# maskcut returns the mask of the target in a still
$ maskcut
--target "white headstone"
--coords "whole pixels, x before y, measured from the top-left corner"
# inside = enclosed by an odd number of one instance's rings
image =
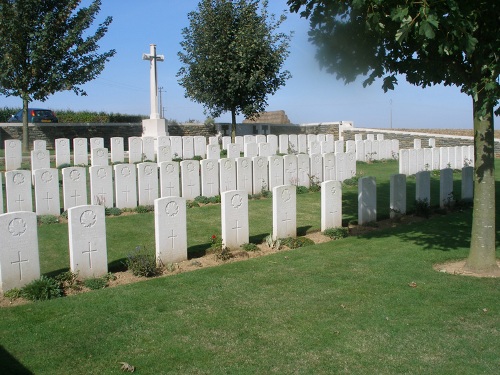
[[[364,141],[363,140],[364,146],[364,154],[365,154],[364,158],[366,162],[371,162],[374,160],[375,160],[372,148],[373,140],[368,139]]]
[[[59,178],[58,169],[52,168],[47,169],[39,169],[34,171],[35,185],[35,197],[36,215],[52,215],[59,216],[61,207],[60,203],[59,188]]]
[[[430,172],[428,171],[417,172],[415,176],[416,178],[416,198],[415,198],[417,202],[426,202],[429,207],[431,202],[430,199]]]
[[[255,143],[267,143],[267,138],[266,136],[262,134],[259,134],[255,136]]]
[[[253,172],[253,194],[259,194],[263,190],[269,190],[268,175],[268,158],[259,156],[252,158],[253,164],[252,162]]]
[[[296,187],[291,185],[281,185],[273,188],[273,231],[272,238],[275,240],[281,238],[296,237]]]
[[[258,143],[258,156],[262,156],[266,157],[271,156],[273,155],[272,146],[268,143]]]
[[[32,281],[40,278],[40,268],[37,231],[37,218],[35,213],[31,212],[14,212],[12,213],[0,214],[0,256],[0,292],[5,292],[11,289],[17,288],[21,288]]]
[[[238,190],[233,190],[231,191],[223,192],[221,195],[221,218],[222,240],[224,245],[231,249],[238,248],[242,245],[249,242],[249,231],[248,208],[248,195],[246,191]]]
[[[355,142],[362,141],[363,141],[363,135],[361,134],[355,134]]]
[[[106,148],[95,148],[91,149],[91,165],[94,166],[107,166],[108,164],[108,149]]]
[[[227,149],[227,145],[231,143],[231,141],[232,141],[230,136],[223,136],[222,139],[222,147],[223,149]]]
[[[132,136],[134,137],[128,137],[128,160],[130,164],[138,163],[143,161],[143,148],[142,141],[141,137]]]
[[[426,170],[425,162],[425,158],[424,149],[417,149],[416,152],[416,171],[419,171]]]
[[[219,145],[219,138],[216,136],[211,136],[213,137],[209,137],[209,145]]]
[[[219,168],[218,161],[211,159],[205,159],[200,161],[201,175],[201,195],[207,197],[211,197],[219,195]]]
[[[310,174],[310,159],[308,155],[306,154],[298,154],[297,157],[297,170],[298,186],[303,186],[309,188],[310,186],[309,176]]]
[[[0,214],[3,214],[4,212],[4,208],[3,191],[3,181],[2,173],[0,173]]]
[[[182,197],[188,200],[192,200],[198,196],[200,196],[200,183],[199,172],[200,168],[199,165],[199,161],[193,160],[188,160],[180,162],[181,174]]]
[[[268,142],[271,146],[272,154],[276,154],[278,151],[278,139],[277,135],[271,134],[270,134],[266,136],[267,140],[267,144]]]
[[[321,154],[314,154],[310,156],[310,182],[313,182],[318,184],[324,181],[323,176],[323,158]]]
[[[289,138],[287,134],[280,134],[279,137],[279,153],[284,154],[288,154],[289,146]]]
[[[407,149],[401,149],[399,152],[399,173],[401,174],[410,175],[409,170],[409,150]]]
[[[322,155],[323,154],[330,153],[333,153],[335,150],[335,146],[333,142],[329,142],[326,141],[322,142],[321,142],[320,146]]]
[[[325,181],[321,183],[321,231],[324,231],[329,228],[342,227],[342,183],[339,181]]]
[[[432,170],[433,148],[424,148],[423,151],[423,169],[421,170]]]
[[[74,162],[73,162],[75,166],[87,165],[89,164],[88,145],[87,138],[74,138],[73,141],[73,158]],[[112,146],[113,148],[113,144],[112,142]]]
[[[205,159],[206,153],[206,146],[207,146],[206,142],[206,138],[203,136],[195,136],[194,139],[194,155],[196,156],[200,156]]]
[[[440,148],[435,147],[431,149],[432,151],[432,164],[431,170],[439,170],[440,168]]]
[[[172,159],[171,146],[169,145],[159,145],[157,149],[157,162],[158,164],[165,161],[171,161]]]
[[[183,141],[181,136],[170,136],[170,141],[172,156],[174,159],[178,158],[182,158],[183,154]]]
[[[346,170],[345,177],[348,179],[353,177],[356,176],[357,171],[356,158],[355,153],[351,152],[347,153],[346,154],[347,162],[346,166]]]
[[[95,148],[104,148],[104,139],[101,137],[92,137],[94,138],[90,138],[90,148],[91,150]]]
[[[450,205],[454,203],[453,198],[453,171],[451,168],[447,168],[440,171],[440,207],[443,208]]]
[[[457,168],[456,163],[456,158],[455,156],[456,152],[455,147],[449,147],[448,150],[448,155],[449,165],[447,168],[455,169]],[[460,168],[464,166],[462,165],[460,165]],[[446,169],[445,167],[444,169]]]
[[[390,217],[393,218],[399,215],[406,215],[406,174],[394,174],[390,176]]]
[[[370,141],[374,141],[375,139],[375,134],[367,134],[366,137],[367,140]]]
[[[182,157],[184,160],[191,159],[194,157],[194,138],[191,136],[183,136],[182,139],[182,146],[183,148]]]
[[[297,149],[298,147],[298,152],[302,154],[306,154],[307,152],[307,136],[304,134],[299,134],[298,137],[298,144]]]
[[[337,180],[337,174],[336,157],[334,153],[323,154],[323,181],[336,180]]]
[[[164,146],[171,146],[170,136],[158,136],[156,139],[158,148],[159,147]]]
[[[93,166],[89,167],[90,181],[91,201],[93,205],[101,205],[105,207],[114,207],[113,184],[112,167],[108,165],[109,166]]]
[[[211,144],[207,145],[207,159],[216,160],[220,159],[220,147],[218,143],[216,144]]]
[[[152,162],[145,162],[137,164],[138,188],[138,197],[139,205],[153,205],[155,199],[159,198],[159,191],[158,168],[157,164]]]
[[[46,150],[46,141],[44,140],[34,140],[33,143],[33,150]]]
[[[298,135],[296,134],[291,134],[288,136],[289,148],[290,153],[292,153],[296,154],[299,152],[298,143]]]
[[[421,139],[414,139],[414,149],[420,149],[421,147]]]
[[[256,143],[255,136],[253,135],[245,135],[244,134],[243,139],[244,144],[249,143]]]
[[[268,182],[269,180],[269,190],[273,190],[275,186],[280,186],[284,184],[284,161],[282,156],[275,155],[268,158],[269,177]]]
[[[440,160],[439,169],[444,169],[450,167],[449,162],[448,148],[446,147],[441,147],[439,148],[440,156]]]
[[[474,188],[474,183],[473,178],[474,168],[470,166],[462,168],[461,194],[461,199],[466,202],[472,202],[473,200]]]
[[[48,150],[36,150],[31,151],[31,168],[33,172],[37,169],[43,169],[50,168],[50,155]]]
[[[161,197],[175,196],[180,197],[180,183],[179,162],[168,161],[170,162],[162,162],[159,164],[160,176],[160,187]]]
[[[156,256],[157,262],[162,262],[165,266],[169,263],[175,263],[187,260],[187,230],[186,199],[178,197],[170,197],[159,198],[154,201],[155,213],[155,240]]]
[[[311,141],[309,144],[309,154],[310,156],[318,154],[321,154],[321,148],[319,142],[315,141]]]
[[[144,161],[148,161],[153,162],[155,161],[155,138],[151,136],[143,136],[142,139],[142,151],[144,159]]]
[[[343,140],[339,140],[334,142],[334,151],[336,154],[340,153],[344,153],[345,151],[345,143]]]
[[[376,140],[379,141],[383,141],[384,139],[384,134],[376,134]]]
[[[358,224],[361,225],[372,222],[375,222],[377,219],[377,208],[376,185],[376,181],[374,177],[363,177],[358,180]]]
[[[234,158],[240,157],[240,152],[244,151],[243,150],[241,145],[236,143],[231,143],[227,144],[227,158],[231,158],[236,159]]]
[[[250,158],[255,156],[259,156],[259,147],[257,143],[246,143],[244,146],[244,157],[248,157]]]
[[[436,147],[436,139],[434,138],[429,138],[428,142],[428,146],[432,148],[435,147]]]
[[[351,172],[349,169],[348,164],[348,155],[350,154],[342,153],[337,153],[339,154],[335,154],[335,162],[336,176],[335,180],[339,181],[343,181],[352,177]],[[328,179],[324,178],[325,182]]]
[[[361,141],[355,141],[356,147],[356,160],[363,162],[367,161],[366,160],[366,155],[364,145],[364,141],[360,140]]]
[[[137,207],[137,177],[136,169],[134,164],[118,164],[114,165],[115,183],[115,206],[120,209],[127,208],[133,208]]]
[[[85,205],[74,207],[68,210],[68,226],[69,238],[70,268],[72,272],[78,273],[80,278],[90,278],[103,276],[108,272],[107,259],[106,229],[105,224],[105,210],[104,206],[98,205]]]
[[[248,194],[252,194],[253,189],[252,176],[252,159],[243,157],[244,158],[237,158],[236,160],[237,182],[236,186],[237,190],[245,191]]]
[[[409,169],[409,174],[412,175],[413,175],[418,172],[417,167],[417,150],[419,149],[409,149],[409,163],[408,161]]]
[[[283,156],[284,180],[285,185],[293,185],[298,186],[298,165],[297,156],[294,154],[288,154]]]
[[[219,184],[221,193],[231,190],[236,190],[236,164],[235,159],[229,158],[219,159],[219,174],[220,180]]]
[[[245,145],[244,138],[243,136],[235,136],[235,138],[234,143],[239,144],[241,148],[239,149],[243,150],[244,148],[244,143]]]
[[[7,171],[5,174],[6,200],[7,212],[22,211],[33,211],[32,196],[32,182],[31,180],[32,176],[30,172],[25,170],[16,170],[14,171]]]
[[[86,167],[68,167],[62,169],[63,183],[63,204],[66,211],[73,207],[87,204],[87,184]]]
[[[4,142],[5,152],[5,167],[7,171],[17,170],[21,168],[22,158],[22,144],[20,140],[16,140],[12,139],[13,140],[7,140]]]
[[[56,163],[56,167],[59,167],[63,165],[69,166],[71,162],[70,149],[70,144],[69,139],[65,138],[57,138],[59,139],[55,139],[55,147]]]

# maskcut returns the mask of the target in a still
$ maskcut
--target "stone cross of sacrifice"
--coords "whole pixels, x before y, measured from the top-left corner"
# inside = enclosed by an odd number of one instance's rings
[[[164,61],[164,56],[156,54],[156,44],[150,44],[150,54],[143,53],[142,58],[144,60],[150,60],[150,94],[151,108],[150,119],[158,119],[160,118],[158,106],[158,97],[157,80],[157,76],[156,61]]]

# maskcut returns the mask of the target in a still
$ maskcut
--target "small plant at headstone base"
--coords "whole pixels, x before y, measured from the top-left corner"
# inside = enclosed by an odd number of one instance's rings
[[[199,203],[206,204],[210,203],[209,202],[209,198],[204,196],[196,196],[194,200]]]
[[[281,246],[281,239],[276,239],[275,241],[270,233],[268,236],[266,236],[264,240],[265,242],[269,247],[273,249],[280,250]]]
[[[319,192],[321,189],[320,181],[319,180],[316,176],[309,174],[308,175],[310,185],[309,190],[311,192]]]
[[[79,290],[80,288],[78,281],[78,273],[79,272],[75,273],[70,270],[67,271],[62,273],[54,277],[54,279],[58,282],[59,282],[60,287],[64,290],[68,289]]]
[[[214,254],[217,260],[220,260],[225,261],[231,258],[231,253],[228,247],[224,246],[223,242],[222,241],[222,237],[214,234],[210,237],[211,242],[211,246],[209,252]]]
[[[196,207],[200,207],[199,203],[196,200],[192,201],[194,200],[190,200],[186,202],[186,206],[188,209]]]
[[[390,208],[390,218],[395,222],[401,222],[402,218],[404,215],[400,210],[392,208]]]
[[[291,249],[294,249],[306,246],[314,245],[314,241],[306,237],[289,237],[281,239],[281,245],[286,246]]]
[[[353,187],[358,186],[358,182],[360,177],[357,175],[343,181],[342,184],[345,186],[349,186]]]
[[[140,205],[136,207],[135,211],[142,214],[143,213],[154,212],[154,206],[152,205]]]
[[[397,152],[393,151],[391,151],[391,155],[392,159],[397,161],[398,159],[399,161],[399,154]]]
[[[349,229],[344,227],[337,227],[333,228],[329,228],[324,231],[323,230],[323,234],[327,236],[333,240],[336,240],[348,237],[349,233]]]
[[[103,289],[107,287],[108,283],[108,282],[105,278],[99,277],[97,278],[90,278],[86,279],[83,281],[83,285],[89,289],[94,290]]]
[[[62,296],[62,291],[60,287],[59,282],[52,278],[47,277],[42,275],[39,279],[34,280],[26,285],[21,289],[21,293],[22,297],[29,300],[36,301],[47,300],[60,297]]]
[[[59,223],[59,220],[57,216],[51,215],[41,215],[37,217],[38,224],[45,225],[47,225]]]
[[[192,160],[201,161],[203,159],[202,156],[198,155],[194,155],[191,159]]]
[[[263,186],[261,190],[260,196],[263,198],[272,198],[272,191],[268,190],[267,191],[267,187]]]
[[[122,214],[122,210],[120,208],[116,207],[108,207],[106,208],[105,209],[105,215],[108,216],[119,216]]]
[[[179,267],[178,263],[174,263],[170,262],[171,263],[167,263],[165,267],[168,272],[174,272],[175,270],[179,268]]]
[[[430,170],[430,166],[429,163],[426,163],[424,166],[424,171],[429,171]]]
[[[133,252],[127,256],[125,263],[127,269],[132,272],[134,276],[147,277],[152,277],[157,276],[161,274],[163,270],[163,265],[161,262],[157,262],[154,252],[149,252],[145,246],[137,246]]]
[[[66,210],[62,212],[60,216],[61,218],[68,219],[68,211]]]
[[[446,197],[443,201],[444,208],[449,211],[450,211],[454,208],[455,204],[455,196],[453,192],[450,192],[447,198]]]
[[[18,288],[13,288],[3,293],[4,297],[9,299],[11,302],[21,297],[22,297],[22,290]]]
[[[361,225],[365,227],[377,228],[380,225],[376,222],[378,221],[372,221],[364,223]]]
[[[464,158],[464,162],[463,167],[467,167],[472,166],[472,160],[468,158]]]
[[[245,243],[240,246],[243,250],[248,251],[258,251],[259,249],[257,245],[252,243]]]
[[[209,197],[208,199],[208,203],[212,203],[216,204],[217,203],[221,203],[221,196],[219,195],[215,195],[217,196]]]
[[[94,198],[95,205],[105,206],[106,200],[107,199],[103,196],[95,195]]]
[[[304,194],[309,192],[309,189],[307,187],[303,186],[297,186],[296,191],[297,194]]]
[[[220,154],[220,158],[227,158],[227,149],[221,149]]]
[[[415,215],[420,217],[429,218],[431,213],[431,210],[430,205],[427,199],[417,199],[419,200],[415,200],[414,208],[415,212]]]

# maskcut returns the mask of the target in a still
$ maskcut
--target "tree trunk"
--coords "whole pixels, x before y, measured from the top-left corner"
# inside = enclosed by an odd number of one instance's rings
[[[474,177],[474,203],[470,251],[466,264],[466,268],[471,271],[480,272],[500,271],[497,265],[495,253],[496,247],[495,210],[494,146],[494,127],[493,106],[486,104],[487,98],[480,92],[478,99],[473,101],[475,158]]]
[[[29,102],[27,98],[23,98],[23,103],[22,128],[23,132],[22,141],[22,151],[26,153],[29,152],[29,140],[28,119],[28,106]]]
[[[233,108],[231,111],[231,118],[232,122],[231,131],[231,142],[234,143],[235,143],[236,129],[236,110]]]

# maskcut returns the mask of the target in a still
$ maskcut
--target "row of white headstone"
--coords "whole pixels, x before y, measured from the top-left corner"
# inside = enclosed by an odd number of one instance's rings
[[[358,222],[360,225],[377,221],[377,205],[376,182],[375,178],[371,177],[364,177],[359,179],[358,184]],[[407,210],[406,181],[406,174],[395,174],[390,176],[390,217],[400,214],[405,215]],[[440,170],[440,182],[439,207],[443,208],[454,204],[454,198],[459,194],[454,194],[453,187],[453,171],[450,167]],[[430,171],[422,171],[416,173],[416,193],[415,200],[431,206],[431,196]],[[460,199],[466,202],[471,202],[473,199],[473,167],[462,167],[461,190]]]
[[[89,167],[90,183],[90,203],[88,198],[87,179],[87,169],[83,167],[70,167],[62,168],[62,189],[63,209],[67,210],[78,205],[99,204],[108,207],[133,208],[139,205],[152,205],[156,198],[170,196],[177,196],[192,200],[199,196],[213,197],[229,190],[242,190],[249,194],[257,194],[281,185],[292,185],[310,187],[311,182],[318,183],[329,180],[343,181],[356,175],[356,162],[353,154],[331,154],[307,156],[306,154],[247,158],[224,158],[217,161],[209,159],[199,160],[172,161],[157,163],[147,162],[135,164],[123,164],[96,166]],[[35,210],[38,215],[59,215],[61,210],[58,168],[41,168],[33,171],[19,170],[5,172],[5,197],[7,212],[20,211],[33,211],[32,180],[34,184]],[[0,184],[0,213],[3,213],[3,192]]]
[[[13,288],[19,288],[40,277],[40,265],[38,248],[37,217],[33,212],[19,211],[0,215],[0,233],[2,240],[0,244],[0,291],[4,292]],[[70,269],[82,278],[100,277],[108,272],[107,255],[107,245],[104,207],[100,205],[82,205],[68,209],[68,222]],[[154,200],[155,222],[155,245],[157,262],[164,264],[181,262],[187,259],[187,228],[186,199],[179,197],[165,197]],[[237,248],[249,241],[248,196],[245,190],[232,190],[223,193],[221,197],[221,223],[223,244],[230,248]],[[273,188],[273,226],[272,235],[274,239],[296,236],[296,187],[292,185],[283,185]],[[323,229],[342,225],[342,189],[340,181],[327,181],[322,183],[321,210],[321,225]]]
[[[407,175],[413,175],[418,172],[425,171],[440,170],[448,168],[455,169],[460,169],[466,166],[474,166],[474,146],[456,146],[454,147],[439,147],[425,148],[403,149],[399,150],[399,173]]]

